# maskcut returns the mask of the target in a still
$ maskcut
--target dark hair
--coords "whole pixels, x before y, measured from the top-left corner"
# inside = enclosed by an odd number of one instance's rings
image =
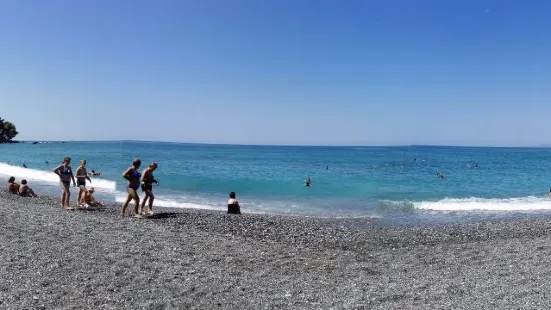
[[[141,160],[138,158],[137,158],[133,160],[132,165],[135,167],[137,167],[141,165]]]
[[[25,180],[24,178],[21,182],[21,184],[25,185],[26,184],[27,184],[26,178]]]
[[[158,166],[159,165],[155,162],[152,162],[149,167],[152,168],[157,168]]]
[[[229,197],[232,199],[235,199],[236,195],[236,193],[232,191],[232,192],[229,193]]]
[[[14,183],[15,181],[15,177],[11,176],[8,181],[8,183]]]
[[[67,157],[69,156],[65,157],[64,156],[63,163],[71,161],[71,157]]]

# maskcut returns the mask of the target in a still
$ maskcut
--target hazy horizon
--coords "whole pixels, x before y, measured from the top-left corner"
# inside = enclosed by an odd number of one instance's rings
[[[185,144],[196,145],[216,145],[239,146],[258,146],[291,147],[364,147],[368,148],[387,147],[450,147],[495,148],[551,148],[551,144],[529,145],[461,145],[439,144],[411,144],[363,145],[350,145],[328,144],[324,145],[310,144],[251,144],[225,143],[194,142],[176,141],[166,141],[160,140],[156,141],[150,140],[130,140],[126,139],[122,140],[29,140],[13,139],[16,141],[22,143],[45,142],[49,143],[52,142],[60,142],[69,143],[73,142],[82,143],[109,143],[124,142],[147,143]]]

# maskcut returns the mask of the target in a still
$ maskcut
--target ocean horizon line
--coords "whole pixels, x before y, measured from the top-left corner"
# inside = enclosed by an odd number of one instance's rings
[[[551,148],[551,144],[529,145],[479,145],[459,144],[455,145],[451,144],[372,144],[341,144],[329,144],[325,145],[319,144],[272,144],[238,143],[197,142],[168,141],[160,140],[156,141],[150,140],[134,140],[124,139],[122,140],[18,140],[13,142],[26,143],[44,142],[49,143],[122,143],[126,142],[131,143],[150,143],[171,144],[194,145],[230,146],[244,146],[277,147],[301,147],[324,148],[376,148],[385,147],[392,148],[415,147],[426,147],[445,148],[449,147],[480,148]]]

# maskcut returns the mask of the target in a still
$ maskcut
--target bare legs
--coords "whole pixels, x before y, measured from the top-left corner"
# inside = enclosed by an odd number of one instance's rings
[[[149,200],[149,205],[148,203],[149,209],[148,213],[153,214],[152,205],[153,205],[154,197],[154,196],[151,190],[147,190],[146,192],[145,190],[145,196],[142,202],[141,206],[140,213],[145,213],[144,209],[147,201]]]
[[[86,190],[85,186],[79,186],[79,192],[77,198],[77,206],[84,204],[84,195],[86,191]]]
[[[62,209],[70,209],[70,195],[69,182],[61,182],[62,193],[61,197]]]
[[[121,213],[122,217],[126,215],[126,210],[130,201],[134,199],[134,206],[133,210],[134,216],[139,216],[140,199],[135,189],[133,188],[128,188],[127,191],[128,191],[128,195],[122,207]]]

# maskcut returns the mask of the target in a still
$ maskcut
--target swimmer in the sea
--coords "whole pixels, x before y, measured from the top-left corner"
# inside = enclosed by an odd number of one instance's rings
[[[90,170],[92,171],[87,174],[90,176],[97,176],[101,175],[101,172],[95,172],[95,170]]]
[[[139,214],[140,200],[137,190],[140,188],[141,178],[141,174],[138,170],[141,165],[141,159],[136,159],[132,162],[132,166],[127,169],[122,175],[128,182],[127,189],[128,194],[126,199],[122,206],[121,215],[124,216],[126,215],[126,210],[130,201],[130,200],[134,200],[133,216],[137,218],[143,218],[143,216]]]
[[[21,165],[25,168],[28,168],[26,164]]]
[[[308,178],[305,180],[305,186],[310,187],[312,182],[311,181],[310,177],[306,177]]]

